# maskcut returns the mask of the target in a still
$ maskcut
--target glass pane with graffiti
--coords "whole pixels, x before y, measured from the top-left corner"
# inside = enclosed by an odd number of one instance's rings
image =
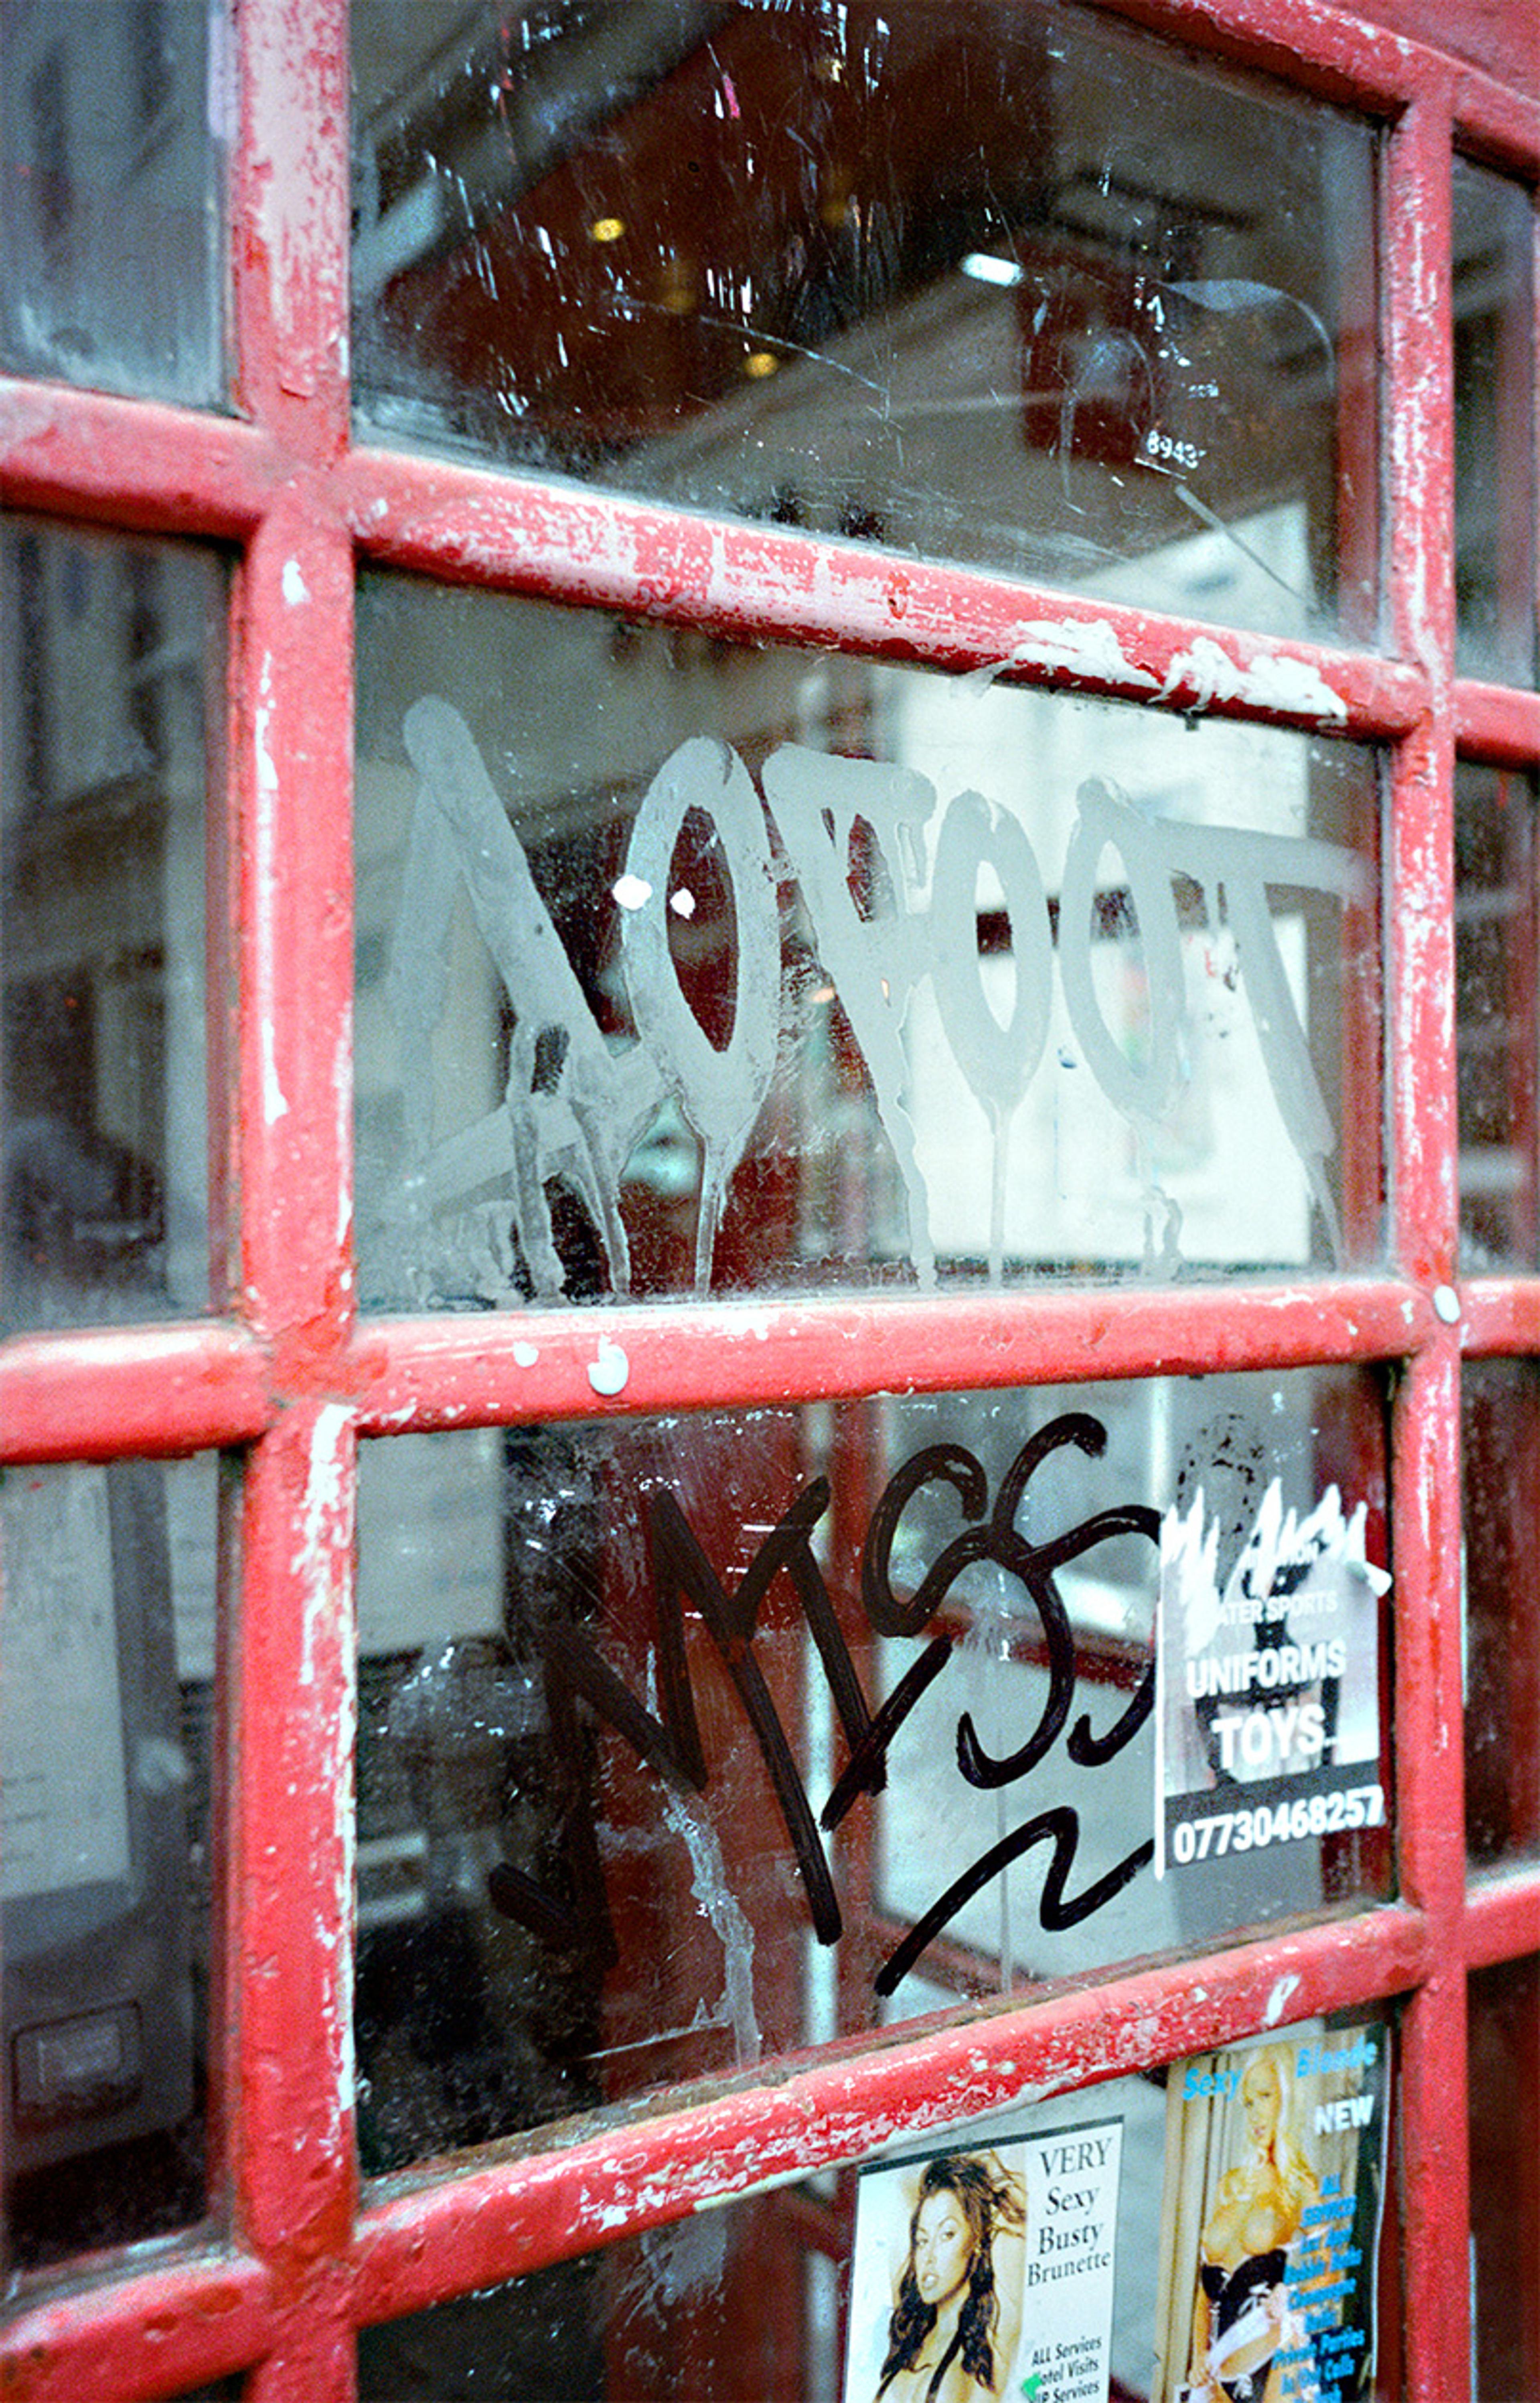
[[[878,1285],[916,1288],[1067,1274],[1174,1278],[1193,1271],[1328,1270],[1378,1260],[1383,1247],[1377,760],[1362,746],[1214,718],[1196,720],[781,646],[748,646],[550,605],[369,576],[360,590],[356,959],[358,1243],[365,1306],[487,1308],[550,1299]]]
[[[1276,1494],[1299,1517],[1334,1486],[1362,1506],[1368,1555],[1385,1559],[1383,1396],[1358,1371],[1324,1369],[391,1438],[364,1446],[361,1465],[358,2029],[360,2146],[370,2172],[924,2013],[1165,1952],[1389,1888],[1387,1827],[1302,1824],[1265,1844],[1216,1848],[1161,1883],[1152,1874],[1156,1753],[1154,1644],[1163,1514],[1201,1505],[1223,1577],[1252,1549]],[[1215,1809],[1252,1799],[1214,1747]],[[1277,1595],[1257,1608],[1282,1644],[1304,1639]]]

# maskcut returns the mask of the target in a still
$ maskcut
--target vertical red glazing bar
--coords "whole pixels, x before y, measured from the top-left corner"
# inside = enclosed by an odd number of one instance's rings
[[[237,2234],[274,2266],[287,2312],[284,2339],[255,2381],[262,2403],[347,2403],[354,2389],[354,2344],[338,2305],[339,2262],[350,2240],[357,2190],[353,2116],[351,1949],[354,1660],[353,1553],[357,1449],[350,1411],[333,1398],[353,1307],[351,1229],[351,921],[352,551],[326,479],[347,441],[347,30],[344,0],[240,0],[241,124],[232,213],[237,400],[294,462],[247,552],[239,581],[232,650],[239,992],[232,1169],[239,1215],[239,1307],[269,1339],[283,1414],[246,1464],[240,1620],[231,1646],[231,1763],[223,2007],[225,2174]]]
[[[349,228],[348,42],[346,0],[235,0],[243,104],[233,215],[236,378],[238,405],[296,456],[319,464],[338,456],[348,438],[348,231]]]
[[[233,1653],[231,1725],[234,1743],[226,1937],[224,2113],[231,2207],[239,2237],[279,2268],[286,2298],[320,2282],[350,2238],[356,2181],[353,2131],[351,1960],[354,1634],[353,1558],[356,1447],[347,1407],[326,1401],[293,1405],[256,1454],[246,1479],[243,1552],[244,1607]]]
[[[1446,1285],[1454,1271],[1457,1218],[1452,825],[1453,457],[1451,277],[1452,130],[1450,90],[1432,82],[1390,135],[1385,160],[1391,604],[1395,642],[1429,676],[1429,715],[1397,752],[1388,854],[1391,898],[1391,1142],[1396,1253],[1418,1279]],[[1398,1399],[1393,1465],[1396,1635],[1395,1715],[1399,1851],[1403,1889],[1428,1912],[1434,1969],[1405,2014],[1401,2140],[1407,2391],[1434,2403],[1466,2393],[1469,2374],[1468,2156],[1463,2096],[1464,2066],[1463,1709],[1459,1586],[1459,1358],[1452,1334],[1417,1360]]]
[[[1452,1336],[1416,1361],[1397,1400],[1392,1463],[1395,1499],[1397,1813],[1402,1889],[1428,1913],[1433,1969],[1408,2004],[1403,2021],[1400,2213],[1404,2240],[1405,2351],[1408,2393],[1426,2403],[1445,2403],[1466,2393],[1469,2357],[1468,2162],[1464,2095],[1466,2005],[1462,1925],[1464,1861],[1459,1536],[1459,1359]]]
[[[323,515],[323,496],[307,475],[278,498],[252,543],[242,576],[236,625],[239,962],[241,1026],[235,1150],[239,1217],[239,1306],[273,1340],[280,1382],[304,1389],[321,1382],[352,1322],[351,1125],[352,863],[351,859],[352,554],[345,530]]]

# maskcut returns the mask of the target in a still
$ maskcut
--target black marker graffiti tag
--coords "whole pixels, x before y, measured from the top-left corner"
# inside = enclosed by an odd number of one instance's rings
[[[831,1496],[826,1479],[810,1481],[760,1546],[735,1591],[728,1595],[673,1493],[659,1493],[648,1507],[658,1710],[641,1702],[579,1629],[556,1625],[544,1634],[544,1674],[553,1749],[569,1780],[562,1799],[569,1901],[508,1863],[493,1869],[488,1883],[494,1908],[557,1949],[610,1966],[618,1959],[590,1798],[582,1787],[579,1701],[663,1780],[705,1795],[711,1782],[685,1652],[685,1603],[698,1614],[721,1659],[768,1771],[819,1941],[838,1942],[843,1923],[824,1840],[863,1796],[882,1790],[891,1742],[950,1657],[954,1637],[938,1632],[875,1714],[870,1709],[811,1543]],[[919,1451],[895,1473],[875,1508],[862,1550],[863,1613],[878,1636],[918,1636],[937,1617],[958,1579],[974,1563],[990,1563],[1016,1578],[1033,1599],[1046,1648],[1049,1685],[1035,1729],[1007,1756],[991,1756],[966,1712],[956,1724],[956,1758],[963,1778],[987,1791],[1016,1784],[1044,1759],[1069,1720],[1079,1674],[1075,1635],[1055,1586],[1055,1573],[1112,1535],[1133,1534],[1159,1545],[1159,1517],[1150,1507],[1130,1503],[1103,1509],[1047,1543],[1030,1545],[1014,1524],[1030,1479],[1051,1452],[1069,1444],[1098,1458],[1107,1443],[1104,1426],[1086,1413],[1065,1413],[1034,1434],[1016,1455],[990,1508],[986,1473],[972,1452],[944,1442]],[[1075,1896],[1066,1893],[1080,1838],[1078,1812],[1063,1803],[1042,1811],[989,1850],[941,1894],[881,1965],[874,1990],[887,1996],[970,1897],[1039,1841],[1052,1846],[1038,1912],[1046,1930],[1065,1930],[1092,1915],[1124,1888],[1154,1854],[1148,1840]],[[820,1660],[848,1751],[844,1768],[816,1822],[784,1729],[754,1648],[761,1607],[775,1577],[788,1576]],[[941,1550],[909,1600],[893,1592],[891,1553],[906,1507],[925,1486],[950,1484],[969,1525]],[[1108,1763],[1133,1739],[1154,1705],[1153,1660],[1115,1724],[1098,1735],[1083,1712],[1067,1736],[1067,1757],[1079,1767]]]

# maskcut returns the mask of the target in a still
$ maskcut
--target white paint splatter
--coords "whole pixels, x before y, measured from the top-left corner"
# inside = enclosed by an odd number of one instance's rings
[[[1194,705],[1202,709],[1217,701],[1236,701],[1320,720],[1345,721],[1346,702],[1307,661],[1269,653],[1242,667],[1209,637],[1199,637],[1190,648],[1174,656],[1161,690],[1168,697],[1184,684],[1193,688]]]
[[[1068,674],[1155,692],[1158,679],[1129,660],[1113,627],[1107,621],[1027,621],[1020,627],[1017,639],[1003,660],[975,671],[962,680],[965,689],[985,690],[1006,667],[1034,666]]]
[[[1277,1979],[1269,1993],[1263,2017],[1265,2025],[1270,2027],[1278,2024],[1289,2001],[1301,1983],[1299,1978],[1290,1973]]]
[[[284,563],[282,574],[281,586],[284,602],[290,606],[298,606],[307,604],[311,598],[299,563],[296,559],[289,559]]]
[[[761,2039],[754,2006],[753,1975],[754,1937],[752,1927],[728,1884],[716,1831],[705,1814],[693,1811],[683,1797],[671,1788],[663,1796],[666,1817],[689,1852],[694,1895],[724,1950],[724,2007],[733,2032],[737,2066],[752,2066],[760,2058]]]
[[[630,1363],[625,1350],[606,1338],[600,1338],[597,1358],[587,1366],[589,1381],[595,1393],[604,1396],[615,1396],[623,1392],[629,1380]]]
[[[523,1368],[533,1368],[537,1362],[539,1355],[538,1349],[534,1344],[525,1341],[518,1341],[513,1348],[513,1357],[516,1365]]]
[[[620,875],[612,887],[613,896],[619,908],[632,911],[642,909],[652,896],[654,887],[645,880],[630,872]]]

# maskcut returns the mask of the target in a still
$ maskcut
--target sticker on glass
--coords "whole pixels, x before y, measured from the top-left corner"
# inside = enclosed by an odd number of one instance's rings
[[[1343,2403],[1374,2391],[1377,2258],[1384,2192],[1390,2055],[1389,2030],[1378,2021],[1324,2032],[1319,2024],[1291,2030],[1284,2040],[1260,2042],[1174,2064],[1169,2072],[1154,2403]]]
[[[1391,1577],[1366,1559],[1366,1503],[1346,1518],[1336,1485],[1304,1516],[1283,1502],[1280,1479],[1273,1479],[1227,1575],[1220,1562],[1221,1523],[1199,1489],[1187,1508],[1170,1508],[1161,1526],[1154,1795],[1155,1873],[1382,1824],[1386,1805],[1380,1777],[1379,1606]]]
[[[1104,2403],[1108,2391],[1122,2121],[1112,2118],[867,2168],[857,2191],[844,2398],[849,2403],[962,2403],[991,2396],[1026,2397],[1026,2403]]]

